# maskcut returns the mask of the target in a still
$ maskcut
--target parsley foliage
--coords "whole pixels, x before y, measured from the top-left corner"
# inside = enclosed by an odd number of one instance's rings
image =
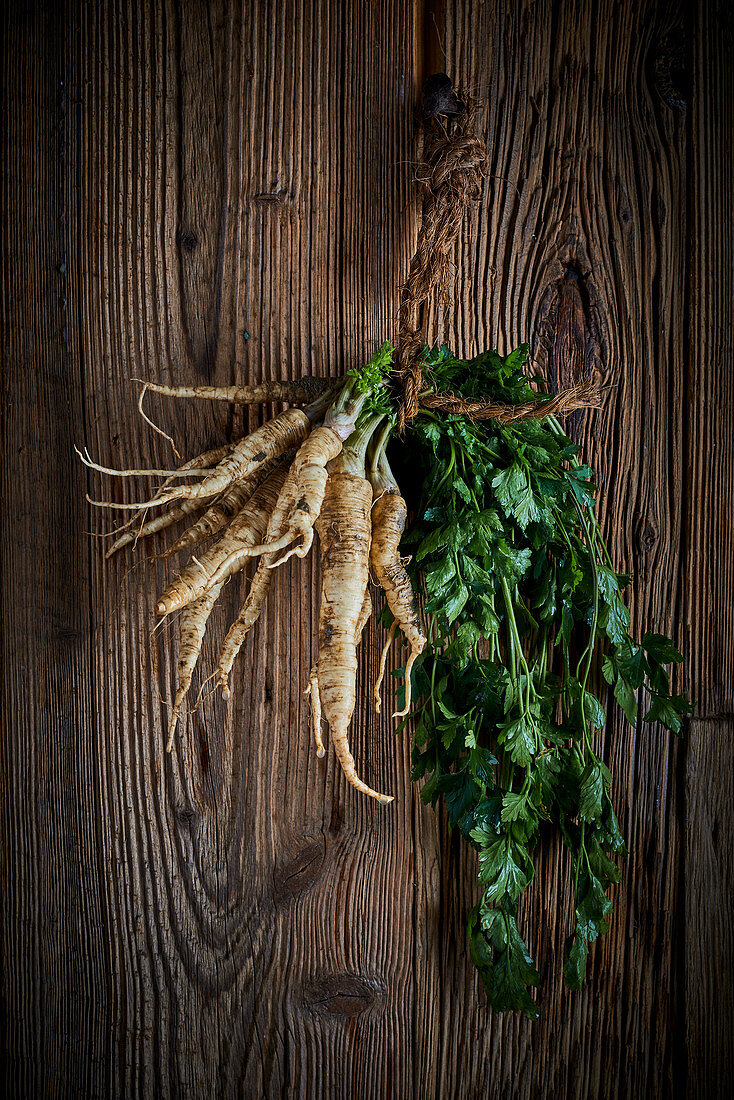
[[[606,722],[605,703],[590,691],[590,675],[598,648],[604,649],[602,676],[633,727],[638,721],[638,691],[643,688],[651,700],[644,716],[679,734],[690,705],[683,695],[671,695],[667,665],[683,660],[673,643],[663,635],[647,632],[639,643],[630,636],[630,616],[620,594],[630,578],[615,572],[594,512],[596,486],[590,469],[578,459],[578,448],[552,418],[518,420],[504,425],[423,409],[411,427],[411,447],[421,471],[416,519],[403,542],[411,548],[413,582],[424,598],[431,639],[414,667],[414,721],[413,779],[423,781],[421,796],[429,804],[443,803],[450,822],[477,851],[481,899],[468,918],[470,949],[490,1001],[497,1010],[518,1010],[535,1019],[539,1009],[530,992],[540,979],[517,923],[517,901],[534,876],[533,853],[544,821],[556,826],[572,858],[576,925],[567,945],[564,976],[571,989],[581,987],[590,945],[608,929],[612,905],[607,891],[621,877],[615,858],[627,854],[611,799],[612,776],[595,749],[595,735]],[[512,404],[537,400],[524,371],[527,349],[523,346],[504,358],[492,351],[461,361],[443,347],[425,353],[423,372],[435,389]]]

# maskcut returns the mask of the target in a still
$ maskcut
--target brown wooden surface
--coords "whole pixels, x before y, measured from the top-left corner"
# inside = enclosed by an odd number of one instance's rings
[[[560,1098],[724,1096],[734,1067],[732,886],[734,655],[732,264],[734,248],[734,28],[724,0],[689,8],[645,2],[433,2],[161,3],[22,5],[5,14],[3,85],[3,488],[2,927],[5,1093],[15,1096],[300,1096]],[[228,383],[342,371],[390,333],[417,226],[414,102],[422,74],[445,66],[482,99],[492,172],[457,254],[457,303],[431,319],[432,330],[462,351],[529,340],[539,369],[559,385],[594,366],[610,387],[603,411],[575,417],[574,429],[600,476],[604,525],[618,565],[634,572],[633,621],[680,638],[690,657],[680,684],[698,703],[686,740],[676,744],[660,729],[611,723],[603,741],[630,850],[609,935],[592,950],[586,990],[570,995],[560,981],[563,941],[572,921],[567,862],[546,842],[522,917],[543,980],[540,1022],[490,1013],[467,956],[463,922],[476,894],[474,862],[408,783],[409,744],[363,708],[353,742],[365,780],[397,796],[384,810],[348,789],[332,758],[315,760],[302,690],[314,650],[316,563],[291,564],[278,574],[268,610],[246,646],[230,708],[212,697],[183,723],[173,757],[162,754],[176,633],[151,637],[153,596],[166,572],[159,562],[103,561],[83,494],[102,485],[79,469],[71,445],[80,440],[109,464],[170,463],[170,450],[137,418],[129,378]],[[191,454],[243,428],[242,412],[150,399],[157,418]],[[229,585],[203,651],[209,668],[243,590]],[[373,676],[382,635],[373,623],[359,659],[362,686]],[[116,485],[121,500],[139,488]]]

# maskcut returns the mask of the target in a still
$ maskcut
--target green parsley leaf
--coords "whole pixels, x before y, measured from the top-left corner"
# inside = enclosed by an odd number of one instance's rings
[[[688,700],[682,695],[672,696],[653,694],[651,705],[644,718],[645,722],[659,722],[676,735],[680,735],[682,727],[682,716],[692,712],[692,707]]]

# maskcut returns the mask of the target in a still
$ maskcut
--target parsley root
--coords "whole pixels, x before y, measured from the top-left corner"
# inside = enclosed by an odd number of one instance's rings
[[[304,375],[301,379],[290,381],[272,381],[245,387],[235,386],[224,387],[210,386],[169,386],[147,382],[134,377],[133,381],[141,383],[150,392],[172,397],[217,400],[239,405],[259,404],[280,401],[293,405],[309,404],[335,385],[333,380]]]
[[[178,682],[170,718],[166,751],[170,753],[172,749],[175,731],[183,703],[190,687],[195,666],[199,656],[208,618],[221,592],[223,582],[212,587],[196,600],[184,608],[178,622],[179,633]]]
[[[384,590],[388,606],[411,647],[405,670],[405,701],[403,709],[393,716],[402,718],[409,712],[411,704],[411,674],[414,663],[425,647],[426,639],[420,627],[412,585],[399,552],[399,546],[407,520],[407,507],[388,464],[385,448],[390,428],[388,423],[379,437],[372,459],[370,475],[375,501],[372,508],[372,541],[370,555],[371,564],[378,581]],[[379,688],[384,670],[387,645],[382,657],[379,677],[375,687],[376,709],[380,710]]]
[[[197,484],[172,488],[152,500],[135,503],[125,503],[89,501],[93,504],[123,510],[136,510],[181,499],[209,498],[226,490],[233,481],[249,476],[263,463],[279,456],[302,441],[309,431],[311,419],[321,411],[313,404],[309,412],[298,409],[290,409],[280,414],[235,445],[229,454],[218,464],[213,473]]]
[[[206,507],[207,500],[194,500],[180,502],[166,512],[148,520],[141,525],[137,516],[131,522],[140,524],[121,534],[107,550],[105,557],[109,558],[122,548],[143,538],[166,529],[189,515]]]
[[[166,615],[198,598],[213,580],[215,572],[224,560],[228,558],[237,547],[250,545],[260,540],[265,532],[269,516],[274,506],[286,475],[285,468],[276,468],[250,499],[234,519],[216,544],[206,553],[191,561],[161,595],[156,605],[158,615]]]
[[[345,448],[332,465],[321,512],[316,522],[321,546],[322,578],[317,669],[319,693],[323,713],[328,723],[336,754],[349,783],[357,789],[383,803],[392,802],[392,797],[374,791],[358,777],[346,735],[356,703],[356,639],[368,584],[371,525],[372,486],[364,476],[364,449],[379,419],[372,417],[355,436],[353,445]]]
[[[248,552],[252,556],[284,550],[293,543],[298,544],[280,558],[271,562],[271,569],[282,564],[293,554],[303,558],[312,546],[314,524],[322,505],[327,482],[326,465],[341,452],[344,440],[351,436],[367,396],[361,391],[358,378],[350,378],[337,398],[327,411],[323,425],[315,428],[301,445],[294,460],[293,469],[297,479],[294,506],[290,521],[277,540],[250,548]]]
[[[225,699],[230,695],[228,677],[233,663],[248,633],[259,617],[271,586],[273,574],[270,568],[272,556],[267,553],[260,561],[254,575],[247,597],[235,623],[231,626],[223,644],[217,668],[217,674]],[[268,523],[266,540],[274,540],[281,534],[294,500],[296,487],[296,473],[291,469],[288,473]],[[221,563],[220,570],[228,570],[237,564],[237,557],[233,555]],[[214,574],[213,581],[217,581],[218,575]]]
[[[149,535],[166,529],[187,515],[207,505],[205,499],[195,501],[183,501],[168,511],[143,523],[135,528],[134,524],[139,524],[139,517],[133,517],[123,526],[133,528],[118,537],[106,552],[106,558],[110,557],[123,547]],[[185,470],[205,469],[218,464],[236,445],[231,443],[208,451],[185,463],[180,469]],[[170,483],[170,479],[164,482],[161,492]]]
[[[304,693],[311,696],[314,737],[317,750],[317,757],[323,758],[325,754],[322,733],[322,712],[319,689],[318,676],[318,664],[314,664],[309,675],[309,681]],[[360,643],[364,628],[372,613],[372,604],[369,589],[366,589],[362,608],[355,632],[355,648]]]
[[[278,460],[273,460],[261,466],[248,477],[235,481],[224,493],[217,497],[198,520],[184,531],[166,551],[166,556],[170,556],[183,550],[194,546],[217,533],[231,521],[241,510],[259,486],[269,476]]]
[[[342,450],[342,441],[330,427],[322,426],[315,429],[297,452],[292,469],[296,483],[289,487],[291,515],[287,527],[278,538],[250,548],[245,552],[252,557],[266,553],[272,555],[298,540],[298,545],[279,559],[271,558],[270,567],[274,568],[284,562],[293,554],[303,558],[310,549],[313,539],[313,525],[321,509],[327,482],[326,464]]]

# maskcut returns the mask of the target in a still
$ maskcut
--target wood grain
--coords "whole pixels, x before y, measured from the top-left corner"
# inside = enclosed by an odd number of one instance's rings
[[[734,1037],[728,1017],[731,1009],[731,976],[734,971],[734,925],[731,902],[734,885],[734,860],[729,840],[734,819],[734,775],[730,766],[734,745],[734,717],[717,719],[696,720],[691,723],[686,778],[686,918],[687,940],[686,965],[688,1080],[689,1096],[705,1095],[724,1098],[728,1093],[734,1069]]]
[[[355,3],[351,0],[69,2],[65,6],[29,4],[4,14],[3,333],[3,674],[0,878],[5,1093],[16,1096],[290,1096],[591,1098],[721,1096],[733,1068],[729,974],[734,953],[728,844],[734,816],[730,769],[733,701],[732,402],[732,24],[722,0],[696,7],[570,0]],[[278,574],[269,605],[236,666],[231,705],[211,696],[183,722],[172,757],[162,753],[176,651],[176,629],[151,635],[153,600],[169,569],[147,548],[104,564],[83,494],[104,484],[76,466],[71,443],[82,441],[109,464],[171,464],[171,449],[137,417],[131,375],[166,382],[234,384],[344,371],[394,329],[397,299],[417,230],[415,95],[423,74],[445,66],[482,100],[492,173],[458,250],[456,305],[430,316],[431,330],[464,351],[528,341],[539,370],[559,386],[591,370],[609,387],[604,409],[571,421],[600,477],[603,523],[617,563],[634,573],[633,621],[685,640],[690,661],[679,682],[699,703],[689,740],[678,746],[655,726],[632,733],[615,719],[602,740],[630,850],[610,934],[593,948],[587,989],[571,995],[561,985],[562,950],[571,922],[568,866],[551,837],[540,845],[537,879],[521,915],[543,980],[540,1023],[490,1013],[467,955],[464,924],[476,894],[474,861],[409,785],[409,747],[387,720],[359,711],[352,741],[365,781],[397,796],[385,810],[348,788],[332,758],[316,761],[303,691],[315,647],[317,563],[290,564]],[[189,455],[255,426],[263,411],[150,399],[148,410]],[[230,584],[206,639],[201,666],[210,670],[245,587]],[[360,691],[373,679],[383,633],[373,622],[360,653]],[[106,490],[128,500],[143,487],[119,481]]]
[[[482,203],[461,244],[457,285],[471,290],[457,295],[455,309],[433,321],[462,352],[494,344],[503,352],[527,340],[538,368],[558,387],[595,372],[608,390],[602,411],[573,415],[572,425],[602,485],[600,516],[614,559],[635,577],[632,594],[633,626],[680,634],[681,546],[684,503],[684,334],[686,219],[686,113],[665,103],[654,80],[655,58],[681,26],[677,14],[651,5],[565,3],[498,6],[452,5],[439,35],[449,65],[484,102],[491,171]],[[644,728],[636,735],[617,716],[601,743],[612,772],[621,824],[632,852],[614,899],[616,911],[611,932],[592,951],[587,989],[576,996],[562,986],[563,945],[572,923],[568,862],[550,837],[540,851],[536,881],[520,914],[541,974],[541,1022],[487,1017],[470,968],[461,965],[466,984],[448,988],[430,963],[422,979],[435,987],[443,1012],[427,1015],[417,1029],[427,1059],[450,1015],[468,1055],[435,1067],[435,1094],[448,1082],[458,1095],[664,1096],[675,1092],[676,1040],[685,1024],[678,969],[684,911],[678,889],[682,817],[677,778],[679,751],[664,731]],[[441,860],[448,878],[457,855],[443,842]],[[453,937],[460,943],[462,913],[451,911]],[[464,892],[473,896],[474,866],[467,866]]]
[[[685,861],[686,927],[685,958],[688,1078],[689,1095],[728,1096],[734,1071],[734,1031],[732,1026],[734,945],[731,899],[734,885],[730,838],[734,827],[734,790],[731,765],[734,728],[734,640],[732,636],[733,528],[730,511],[734,487],[732,456],[734,437],[734,313],[729,275],[734,261],[734,153],[731,140],[734,127],[734,20],[729,4],[699,3],[693,40],[690,219],[692,245],[689,256],[691,298],[688,325],[688,486],[686,621],[690,659],[691,697],[697,701],[696,720],[691,721],[685,784]]]
[[[105,565],[95,556],[93,578],[98,682],[119,685],[96,696],[102,728],[104,846],[115,875],[108,888],[119,996],[110,1025],[115,1044],[108,1071],[119,1095],[319,1095],[324,1082],[342,1080],[357,1094],[409,1075],[412,989],[410,944],[413,914],[408,753],[383,722],[362,711],[353,735],[364,779],[399,796],[390,816],[348,789],[332,756],[317,762],[303,692],[314,653],[316,565],[311,561],[279,571],[266,614],[238,661],[232,702],[209,697],[183,726],[172,759],[161,754],[167,712],[157,693],[170,694],[176,629],[150,639],[152,598],[167,570],[151,562],[126,578],[129,560]],[[171,462],[164,442],[150,437],[130,401],[129,376],[219,383],[340,372],[359,362],[391,326],[400,276],[407,263],[406,229],[401,221],[379,217],[381,208],[411,211],[407,158],[412,124],[403,75],[412,61],[412,21],[399,3],[379,13],[356,5],[191,5],[80,9],[70,62],[70,236],[82,242],[70,292],[76,313],[94,327],[73,335],[73,349],[91,378],[86,402],[92,449],[112,462]],[[244,426],[224,409],[159,401],[150,407],[190,454]],[[203,649],[202,668],[209,670],[246,589],[237,583],[226,594]],[[362,652],[361,685],[373,674],[382,633],[373,626]],[[384,19],[380,56],[365,53]]]
[[[734,197],[731,174],[734,161],[731,138],[734,127],[734,78],[729,64],[734,46],[734,21],[728,4],[700,3],[693,50],[693,79],[695,91],[690,118],[693,172],[690,200],[692,241],[689,259],[692,293],[688,329],[690,371],[687,396],[689,407],[689,477],[691,501],[688,537],[689,568],[687,594],[687,623],[690,637],[692,690],[701,718],[731,714],[734,695],[734,640],[731,627],[731,594],[733,583],[734,531],[729,507],[734,493],[734,474],[731,459],[734,443],[734,383],[733,356],[734,320],[729,274],[734,263]]]
[[[70,258],[64,229],[67,92],[63,78],[63,25],[54,9],[44,12],[25,11],[4,26],[3,133],[6,156],[1,199],[4,266],[2,300],[3,414],[2,511],[2,713],[0,781],[2,788],[2,932],[4,1064],[8,1095],[95,1094],[109,1044],[104,1012],[111,991],[103,855],[99,845],[100,812],[91,634],[89,543],[83,534],[87,521],[71,444],[84,430],[83,375],[68,351]]]

